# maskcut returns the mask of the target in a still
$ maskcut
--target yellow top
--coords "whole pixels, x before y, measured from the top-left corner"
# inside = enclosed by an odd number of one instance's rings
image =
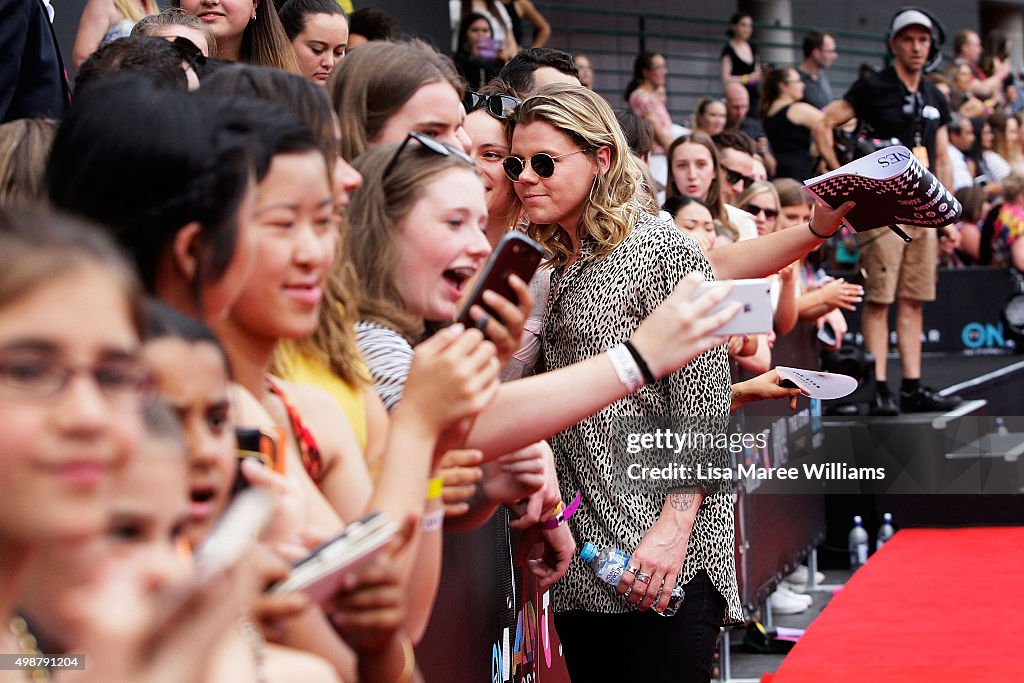
[[[335,398],[347,416],[361,448],[365,451],[367,440],[367,426],[365,400],[358,386],[347,383],[332,372],[325,364],[298,352],[292,347],[282,346],[278,349],[283,379],[294,383],[314,386],[323,390]]]

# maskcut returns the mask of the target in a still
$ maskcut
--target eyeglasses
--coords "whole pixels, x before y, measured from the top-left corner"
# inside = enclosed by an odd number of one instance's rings
[[[65,389],[76,375],[83,373],[90,376],[111,406],[124,410],[140,409],[152,392],[153,382],[151,374],[134,358],[106,359],[92,366],[72,365],[62,362],[55,358],[33,354],[22,354],[0,360],[0,391],[6,398],[23,399],[41,399],[53,397]]]
[[[761,207],[753,204],[747,204],[741,208],[751,215],[756,216],[763,212],[766,218],[770,220],[776,219],[780,213],[777,209]]]
[[[414,139],[423,145],[428,150],[442,156],[454,156],[471,165],[476,166],[475,161],[463,151],[451,145],[440,141],[425,134],[414,131],[410,131],[397,149],[383,172],[382,179],[386,179],[393,170],[410,139]]]
[[[755,182],[754,179],[739,172],[722,165],[720,166],[724,172],[726,181],[729,185],[733,185],[741,181],[742,181],[744,189]]]
[[[505,120],[514,115],[516,108],[521,104],[521,100],[507,95],[483,95],[469,90],[465,95],[463,101],[467,114],[485,107],[487,112],[499,120]]]
[[[529,164],[537,175],[541,178],[549,178],[554,174],[556,160],[568,156],[587,151],[586,149],[580,149],[555,156],[542,152],[534,154],[529,160]],[[510,155],[503,160],[503,167],[507,177],[514,182],[518,182],[525,169],[527,161],[520,156]]]

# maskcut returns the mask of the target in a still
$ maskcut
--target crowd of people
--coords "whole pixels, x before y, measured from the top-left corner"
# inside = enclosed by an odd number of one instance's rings
[[[772,366],[772,346],[802,320],[830,330],[835,348],[862,300],[867,345],[881,360],[876,413],[938,410],[955,403],[920,384],[920,304],[933,297],[939,238],[923,229],[909,248],[869,234],[862,240],[867,286],[825,275],[818,249],[842,232],[842,218],[853,206],[816,206],[800,181],[839,164],[831,130],[856,117],[866,138],[903,140],[964,198],[964,222],[942,240],[942,253],[961,262],[1024,262],[1015,240],[1024,228],[1024,158],[1005,40],[983,54],[975,34],[956,37],[959,63],[947,97],[924,70],[936,49],[936,19],[914,8],[897,14],[890,29],[894,66],[865,76],[835,100],[826,73],[838,53],[832,35],[810,33],[799,66],[761,64],[749,14],[733,17],[722,59],[723,96],[700,101],[690,130],[674,123],[666,107],[664,55],[641,53],[623,103],[609,103],[593,90],[589,58],[544,47],[552,28],[529,0],[453,3],[453,60],[421,41],[400,41],[396,23],[377,9],[347,13],[333,0],[179,0],[162,13],[149,3],[89,0],[73,51],[78,72],[72,97],[41,0],[3,0],[22,21],[22,40],[4,44],[21,68],[0,82],[0,405],[5,456],[0,502],[0,653],[88,653],[85,681],[411,681],[423,678],[413,654],[445,592],[441,577],[445,530],[475,528],[501,513],[542,589],[552,589],[556,627],[573,680],[708,681],[719,628],[745,618],[737,592],[731,493],[696,477],[622,491],[620,421],[699,417],[720,426],[752,400],[794,406],[801,390],[784,386]],[[385,553],[347,575],[322,600],[264,590],[288,574],[288,564],[375,510],[399,523]],[[509,231],[522,231],[541,245],[545,261],[530,281],[510,277],[511,299],[487,291],[466,325],[452,322],[490,254]],[[721,338],[714,331],[738,311],[737,303],[716,310],[728,288],[698,292],[701,281],[771,277],[774,332]],[[227,560],[206,543],[243,487],[263,492],[274,509]],[[631,558],[618,586],[606,586],[574,552],[586,542],[624,549]],[[888,306],[898,300],[903,381],[898,407],[884,380]],[[256,430],[276,446],[268,468],[239,455],[239,430]],[[687,595],[675,617],[661,618],[676,585]]]

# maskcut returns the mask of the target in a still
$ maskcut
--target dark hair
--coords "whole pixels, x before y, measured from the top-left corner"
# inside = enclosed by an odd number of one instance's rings
[[[738,130],[730,129],[714,135],[712,139],[717,149],[720,151],[724,149],[734,149],[748,154],[752,156],[756,155],[757,151],[755,142],[746,134]]]
[[[399,27],[397,21],[384,11],[373,7],[366,7],[354,11],[349,17],[349,25],[350,35],[355,34],[363,36],[369,41],[389,41],[398,39],[400,35]]]
[[[578,77],[578,72],[569,53],[549,48],[528,48],[521,51],[506,63],[498,76],[508,84],[522,97],[528,94],[534,89],[534,71],[542,67],[551,67],[567,75]]]
[[[685,195],[678,195],[667,198],[663,204],[662,209],[670,214],[674,218],[680,210],[690,204],[694,203],[705,208],[711,213],[714,219],[714,212],[706,202],[698,198]]]
[[[238,98],[230,100],[160,88],[139,80],[117,77],[97,84],[79,97],[57,133],[47,172],[47,186],[52,204],[102,223],[132,256],[146,290],[154,291],[158,261],[181,229],[194,221],[201,227],[199,266],[193,284],[197,305],[201,283],[219,280],[226,270],[235,250],[237,210],[249,187],[251,176],[265,176],[278,139],[311,134],[290,116],[265,102]]]
[[[797,70],[791,67],[779,67],[775,68],[768,68],[764,74],[760,100],[758,114],[758,118],[763,122],[767,117],[767,113],[771,107],[780,96],[782,86],[787,76],[787,74],[791,72],[799,77]]]
[[[733,27],[737,25],[741,21],[746,18],[753,19],[751,14],[744,12],[736,12],[729,18],[729,25],[726,31],[726,36],[731,38],[736,36]]]
[[[243,30],[238,59],[247,63],[278,68],[298,74],[299,70],[297,59],[276,11],[274,0],[261,0],[258,4],[254,4],[254,17]],[[181,0],[171,0],[172,7],[181,7]]]
[[[646,51],[638,54],[634,61],[632,77],[625,89],[624,94],[624,98],[628,101],[632,92],[644,81],[644,74],[643,72],[652,68],[654,58],[661,53]]]
[[[312,132],[330,168],[340,152],[332,108],[325,89],[300,76],[277,69],[233,63],[212,74],[203,84],[203,92],[228,97],[247,97],[266,101],[289,112]],[[295,0],[302,3],[307,0]]]
[[[139,285],[132,268],[112,240],[96,226],[71,216],[37,206],[16,208],[0,207],[0,307],[5,307],[39,286],[63,274],[89,265],[102,267],[118,281],[135,333],[141,337],[144,319]]]
[[[309,16],[317,14],[340,15],[348,22],[348,17],[339,4],[334,0],[285,0],[277,9],[277,13],[286,34],[290,41],[305,30],[306,23]]]
[[[984,188],[976,185],[961,187],[954,193],[954,197],[960,202],[963,208],[963,212],[960,221],[978,224],[983,217],[982,211],[985,200],[985,193]]]
[[[970,36],[975,33],[973,30],[964,28],[959,31],[955,34],[953,45],[953,51],[954,57],[958,56],[963,47],[967,42]]]
[[[186,74],[182,67],[182,56],[169,41],[160,38],[139,35],[117,39],[99,47],[81,66],[75,81],[75,91],[77,97],[90,85],[116,74],[130,73],[140,78],[147,78],[161,83],[187,89]]]
[[[146,297],[143,307],[144,319],[143,341],[147,342],[163,338],[178,338],[191,343],[205,342],[213,345],[219,351],[230,378],[231,374],[229,357],[222,343],[214,332],[203,322],[176,309],[153,297]]]
[[[617,110],[615,114],[627,141],[631,152],[638,157],[642,158],[653,151],[654,143],[654,133],[652,125],[645,119],[630,111],[622,110]]]
[[[471,47],[467,50],[467,37],[469,29],[475,22],[482,19],[487,22],[490,31],[493,38],[494,33],[493,26],[490,19],[483,14],[475,12],[471,12],[464,17],[460,22],[457,35],[456,50],[457,53],[471,53]]]
[[[804,37],[802,43],[802,51],[804,58],[809,58],[814,50],[823,48],[825,37],[831,34],[816,31],[809,31]]]

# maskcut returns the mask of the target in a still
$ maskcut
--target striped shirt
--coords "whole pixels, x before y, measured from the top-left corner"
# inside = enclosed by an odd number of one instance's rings
[[[355,324],[358,345],[375,384],[375,390],[390,413],[402,398],[405,384],[413,358],[413,349],[403,336],[396,331],[375,322],[360,321]]]

